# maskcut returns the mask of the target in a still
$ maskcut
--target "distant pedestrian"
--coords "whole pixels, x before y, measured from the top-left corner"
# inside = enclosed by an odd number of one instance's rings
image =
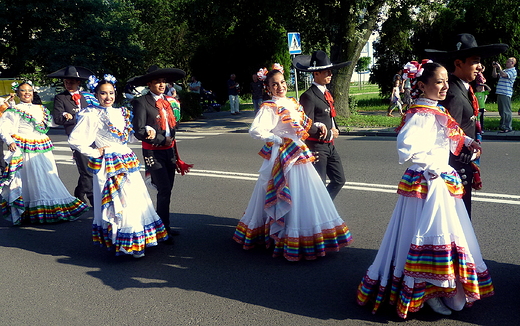
[[[251,81],[250,86],[255,114],[255,116],[260,108],[260,104],[263,102],[264,85],[263,81],[259,79],[258,73],[256,73],[252,75],[252,83]]]
[[[387,115],[391,117],[393,117],[392,113],[395,108],[398,108],[399,113],[402,117],[403,113],[402,106],[402,102],[400,97],[401,87],[401,82],[399,78],[394,81],[394,86],[393,86],[391,95],[390,100],[391,103],[388,109]]]
[[[497,95],[497,100],[500,117],[500,133],[507,133],[512,131],[512,106],[511,99],[513,92],[513,87],[517,74],[515,66],[517,62],[516,58],[511,57],[506,60],[506,69],[503,70],[498,62],[493,62],[493,69],[492,74],[493,78],[499,78],[499,80],[495,92]]]
[[[484,115],[486,111],[485,107],[485,103],[491,89],[486,83],[486,79],[483,74],[486,66],[482,65],[482,71],[478,72],[475,81],[475,95],[478,101],[479,107],[479,117],[481,134],[483,134],[484,124]],[[478,134],[477,137],[478,140]]]
[[[229,96],[230,111],[232,115],[240,114],[239,109],[239,92],[240,94],[239,84],[236,80],[236,75],[231,73],[230,78],[227,82],[228,98]]]

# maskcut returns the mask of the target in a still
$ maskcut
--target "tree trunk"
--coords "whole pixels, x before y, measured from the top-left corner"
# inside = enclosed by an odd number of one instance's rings
[[[360,10],[356,8],[356,1],[350,1],[346,0],[341,2],[341,11],[343,14],[338,16],[343,19],[338,23],[339,30],[335,35],[331,35],[331,39],[333,43],[331,49],[331,62],[338,63],[348,61],[352,62],[350,65],[341,69],[334,74],[331,84],[331,90],[334,96],[335,104],[338,114],[348,118],[351,113],[349,106],[349,99],[350,81],[361,52],[375,28],[382,7],[386,1],[382,0],[375,0],[368,6]]]

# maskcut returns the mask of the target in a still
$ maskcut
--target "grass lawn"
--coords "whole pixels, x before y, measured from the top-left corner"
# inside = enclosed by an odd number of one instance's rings
[[[353,85],[350,90],[351,95],[357,102],[357,106],[349,118],[337,117],[338,124],[348,127],[397,127],[401,121],[401,117],[397,114],[393,117],[386,116],[386,112],[390,101],[386,98],[380,98],[377,85],[364,85],[362,89],[358,91],[358,86]],[[485,130],[498,130],[500,117],[486,117],[484,114],[484,126]],[[486,110],[490,112],[498,112],[497,103],[486,103]],[[513,101],[513,115],[517,115],[517,112],[520,107],[520,99]],[[520,119],[513,118],[513,129],[520,130]]]

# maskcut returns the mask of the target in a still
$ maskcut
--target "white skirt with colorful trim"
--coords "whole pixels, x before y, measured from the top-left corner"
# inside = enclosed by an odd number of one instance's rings
[[[34,150],[28,149],[28,145],[24,146],[25,152],[20,152],[20,147],[14,152],[10,152],[6,157],[7,167],[3,172],[0,184],[2,188],[2,214],[15,225],[19,225],[23,222],[38,223],[50,223],[73,220],[79,217],[87,207],[84,203],[69,193],[59,177],[52,150],[52,144],[46,136],[42,141],[38,141],[39,150],[34,146]],[[19,139],[16,144],[20,145]]]
[[[139,171],[139,163],[134,153],[130,151],[128,154],[107,153],[101,158],[96,159],[90,158],[89,167],[93,172],[94,182],[94,202],[93,243],[115,250],[116,255],[129,254],[138,255],[143,254],[146,247],[157,245],[159,241],[163,241],[168,238],[168,234],[161,219],[156,212],[142,177]]]
[[[283,256],[290,261],[297,261],[301,259],[312,260],[320,256],[325,256],[326,252],[337,251],[342,247],[349,245],[352,239],[349,229],[339,215],[327,190],[312,163],[294,164],[288,169],[284,170],[284,177],[289,190],[285,197],[282,201],[283,194],[279,191],[277,204],[273,205],[265,204],[271,201],[275,195],[268,199],[268,185],[272,177],[273,161],[265,159],[259,173],[259,178],[254,189],[247,208],[236,228],[233,239],[240,244],[247,250],[259,245],[269,246],[274,241],[274,248],[273,257]]]
[[[378,252],[374,261],[363,278],[358,288],[357,297],[358,304],[365,305],[370,302],[374,303],[373,314],[377,311],[381,303],[386,301],[395,306],[400,317],[406,318],[408,313],[420,310],[426,300],[435,297],[453,298],[462,296],[468,306],[480,298],[494,295],[494,290],[490,276],[481,255],[480,248],[464,204],[459,195],[453,195],[455,186],[451,183],[453,179],[448,176],[441,177],[431,180],[426,180],[420,171],[407,170],[400,185],[400,195]],[[405,179],[410,188],[414,187],[414,195],[403,195],[401,186]],[[456,284],[462,285],[463,293],[458,293]],[[454,171],[450,175],[458,177]]]

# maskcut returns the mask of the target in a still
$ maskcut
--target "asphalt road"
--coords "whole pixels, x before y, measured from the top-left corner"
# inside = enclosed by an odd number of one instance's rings
[[[392,308],[383,308],[374,316],[368,308],[356,306],[355,299],[357,285],[375,256],[396,200],[395,188],[405,167],[398,164],[394,138],[370,137],[340,137],[337,145],[343,158],[348,184],[335,200],[338,210],[351,230],[354,240],[353,246],[314,261],[289,262],[271,257],[268,251],[261,249],[245,251],[231,239],[236,224],[247,205],[262,159],[256,154],[263,144],[245,134],[228,133],[182,133],[178,135],[180,152],[184,161],[196,164],[191,173],[176,180],[171,208],[173,225],[181,232],[173,246],[161,245],[147,250],[145,258],[119,257],[92,245],[90,231],[93,213],[87,213],[77,221],[44,226],[12,227],[5,220],[0,222],[0,325],[317,325],[395,325],[403,323]],[[475,196],[473,223],[483,255],[493,278],[496,294],[448,317],[436,315],[427,308],[409,315],[406,325],[517,325],[520,318],[518,299],[520,286],[518,206],[520,202],[518,187],[520,155],[517,142],[487,141],[482,162],[484,189]],[[56,145],[55,154],[60,175],[69,190],[73,189],[77,177],[63,134],[53,129],[51,137]]]

